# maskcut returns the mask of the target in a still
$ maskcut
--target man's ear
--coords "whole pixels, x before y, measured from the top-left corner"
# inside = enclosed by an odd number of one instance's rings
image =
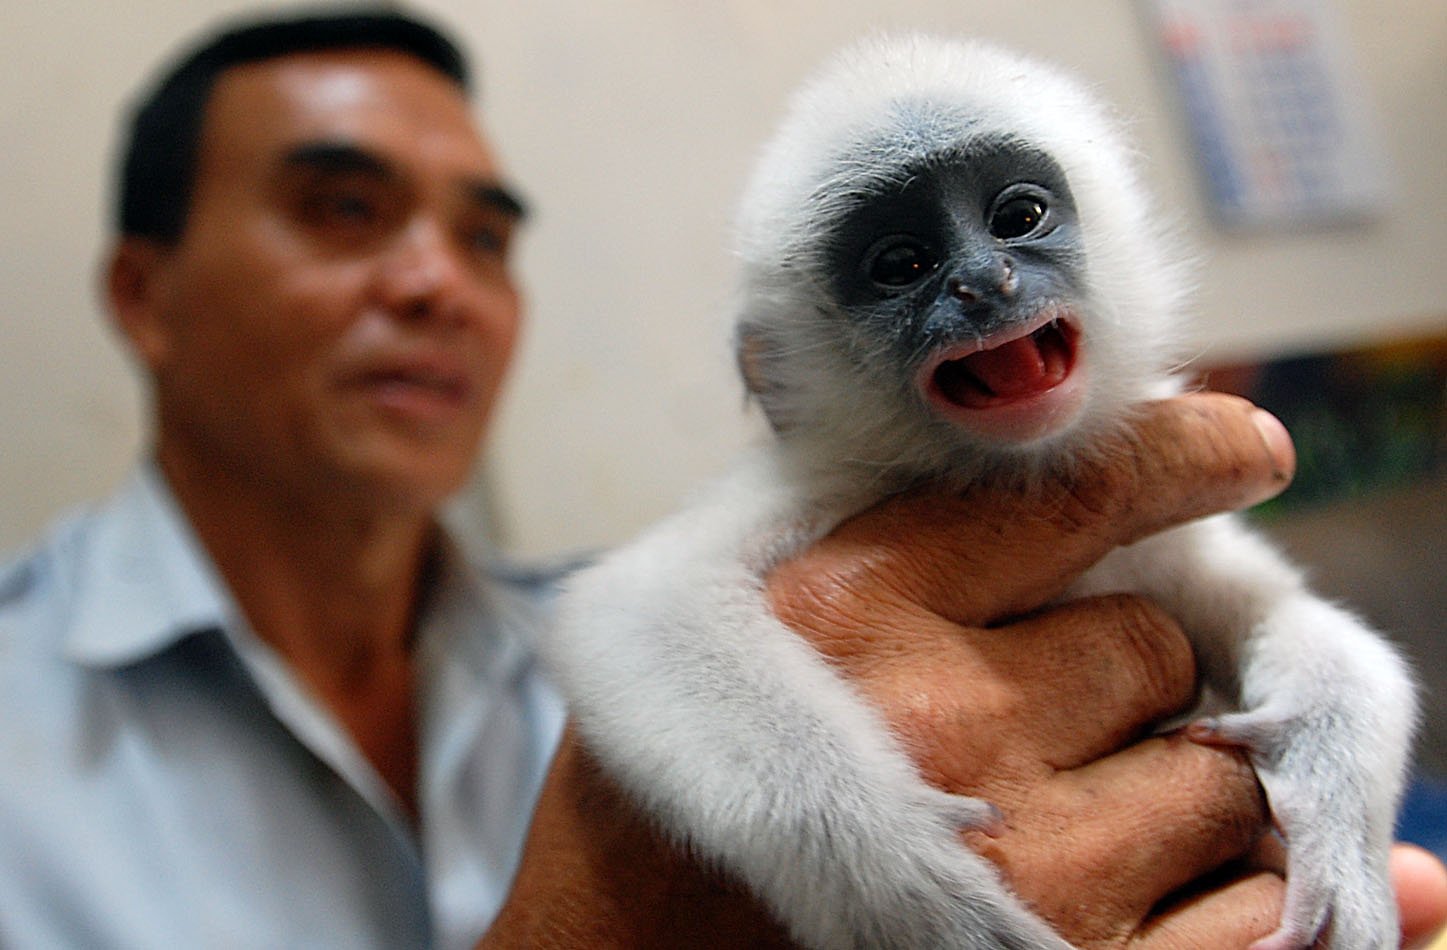
[[[151,239],[135,237],[121,237],[112,250],[102,276],[104,293],[112,323],[125,339],[134,355],[153,372],[165,361],[170,340],[160,304],[164,288],[164,265],[167,255],[166,248]]]

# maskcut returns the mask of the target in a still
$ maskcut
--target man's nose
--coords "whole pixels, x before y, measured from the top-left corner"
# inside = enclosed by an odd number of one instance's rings
[[[400,233],[379,264],[378,289],[382,304],[398,316],[409,319],[433,319],[460,320],[466,316],[466,267],[446,228],[429,219],[417,219]]]

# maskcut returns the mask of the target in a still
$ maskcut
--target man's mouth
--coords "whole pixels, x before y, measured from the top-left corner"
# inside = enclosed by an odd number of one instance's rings
[[[364,385],[385,392],[412,393],[419,397],[433,398],[449,402],[461,402],[465,397],[468,389],[466,380],[464,376],[439,373],[421,369],[413,370],[398,369],[378,371],[366,374],[362,380]]]
[[[376,405],[399,417],[423,424],[435,424],[447,420],[470,403],[473,392],[473,384],[467,372],[453,360],[419,358],[380,362],[355,376],[356,382]]]
[[[932,409],[947,420],[989,438],[1025,442],[1057,429],[1072,417],[1083,393],[1079,355],[1082,335],[1074,314],[1064,310],[1049,310],[1031,323],[984,339],[942,349],[924,367],[919,378],[920,391]]]

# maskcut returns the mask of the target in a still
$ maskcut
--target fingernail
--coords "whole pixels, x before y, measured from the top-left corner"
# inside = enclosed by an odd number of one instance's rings
[[[1284,483],[1290,481],[1294,474],[1296,463],[1296,456],[1293,442],[1284,425],[1273,414],[1257,408],[1253,414],[1253,421],[1273,461],[1273,477],[1278,481]]]

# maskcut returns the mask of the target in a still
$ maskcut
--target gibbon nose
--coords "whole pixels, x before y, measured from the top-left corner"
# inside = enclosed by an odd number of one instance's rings
[[[966,283],[962,278],[956,276],[950,278],[947,285],[948,292],[952,297],[969,306],[973,306],[979,302],[979,293]]]
[[[997,303],[1014,296],[1019,284],[1013,262],[1006,256],[981,267],[968,268],[950,277],[946,284],[946,292],[966,307],[974,307],[983,303]]]

